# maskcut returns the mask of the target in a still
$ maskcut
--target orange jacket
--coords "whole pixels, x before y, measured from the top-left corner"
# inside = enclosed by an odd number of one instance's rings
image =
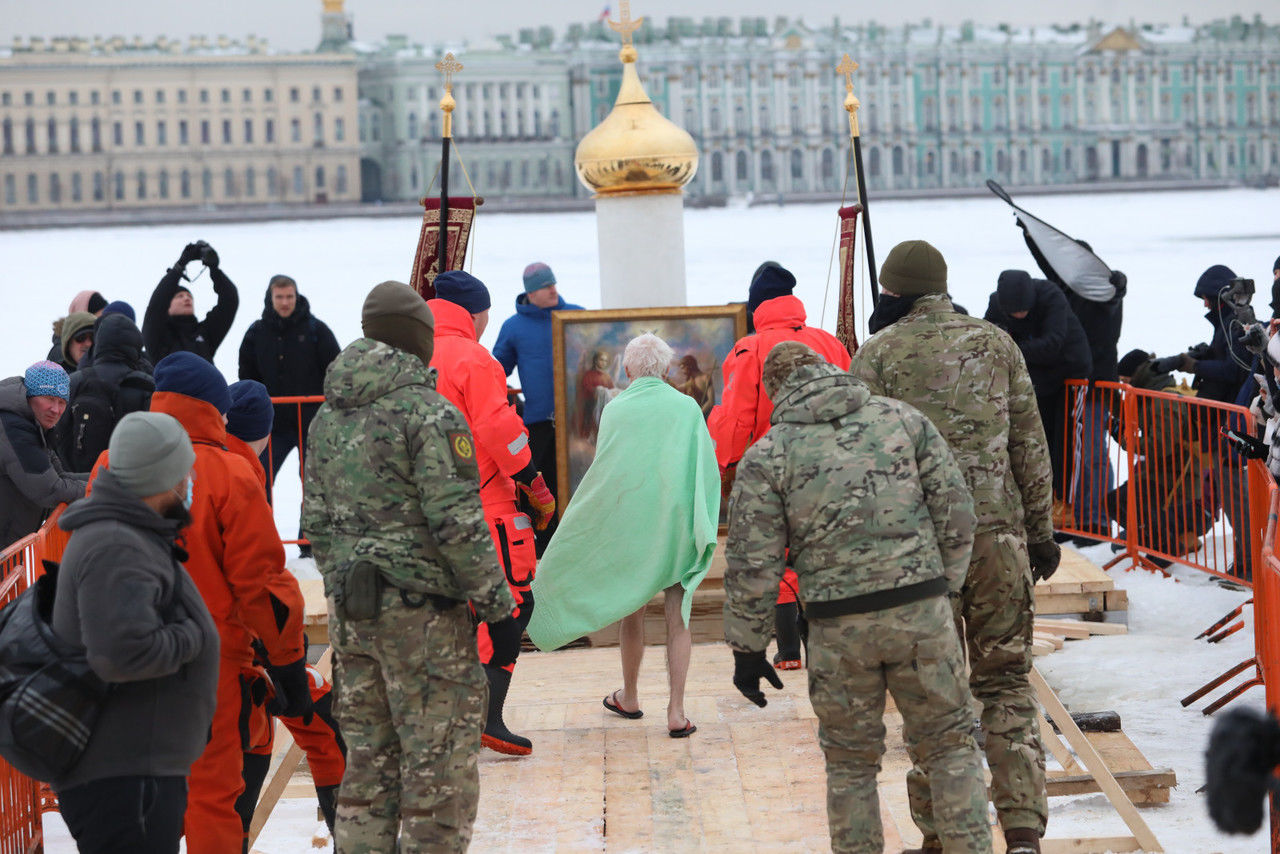
[[[530,466],[531,456],[527,431],[520,417],[508,402],[505,372],[501,365],[477,340],[471,316],[464,308],[441,298],[427,301],[435,320],[434,354],[430,365],[438,371],[437,390],[461,411],[475,439],[482,500],[485,504],[515,500],[515,489],[511,476]]]
[[[225,444],[228,450],[243,458],[250,463],[250,466],[265,491],[266,483],[266,473],[262,466],[260,457],[254,454],[247,442],[227,432],[225,438]]]
[[[284,552],[263,487],[247,461],[227,447],[224,423],[216,408],[205,401],[172,392],[157,392],[152,397],[151,410],[174,416],[188,432],[196,455],[192,522],[182,533],[189,556],[185,564],[219,629],[222,657],[248,667],[254,663],[250,637],[257,637],[265,644],[271,664],[282,665],[303,657],[303,598],[295,578],[284,567]],[[94,470],[109,463],[105,451]]]
[[[708,418],[708,428],[715,445],[717,461],[722,472],[739,461],[748,447],[768,431],[773,405],[764,391],[761,380],[763,362],[774,345],[786,341],[798,341],[810,347],[830,363],[844,370],[849,368],[851,356],[837,338],[821,329],[805,325],[806,313],[802,302],[796,297],[788,295],[763,301],[752,314],[756,332],[737,341],[723,364],[724,390],[721,403],[714,407]]]

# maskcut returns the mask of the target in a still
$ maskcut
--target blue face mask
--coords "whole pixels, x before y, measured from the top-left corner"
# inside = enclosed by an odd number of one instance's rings
[[[186,479],[183,493],[179,494],[176,488],[172,491],[179,495],[184,510],[190,511],[193,501],[193,493],[195,476],[193,474]]]

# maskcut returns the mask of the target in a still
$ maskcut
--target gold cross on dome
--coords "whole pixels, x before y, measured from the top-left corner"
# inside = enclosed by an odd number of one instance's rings
[[[454,74],[463,70],[464,66],[455,59],[453,52],[448,52],[443,59],[434,66],[437,70],[443,73],[445,78],[445,87],[446,91],[451,91]]]
[[[846,53],[843,57],[842,61],[835,69],[837,73],[845,77],[846,87],[847,91],[852,91],[853,86],[852,77],[853,73],[858,69],[859,65]]]
[[[629,0],[620,0],[620,21],[616,22],[611,19],[607,20],[609,27],[620,34],[624,46],[632,45],[632,34],[641,27],[644,20],[643,16],[634,20],[630,18]]]

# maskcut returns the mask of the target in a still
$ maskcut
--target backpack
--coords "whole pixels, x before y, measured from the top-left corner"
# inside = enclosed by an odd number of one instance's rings
[[[70,406],[71,412],[68,421],[70,458],[64,461],[71,471],[90,471],[101,453],[107,449],[114,427],[126,414],[147,409],[155,380],[140,371],[131,371],[116,385],[102,378],[96,369],[90,368],[84,371]]]
[[[39,781],[53,782],[72,770],[88,745],[95,723],[112,687],[93,674],[83,649],[74,647],[56,636],[50,626],[58,564],[45,561],[46,573],[0,611],[0,755],[20,772]]]

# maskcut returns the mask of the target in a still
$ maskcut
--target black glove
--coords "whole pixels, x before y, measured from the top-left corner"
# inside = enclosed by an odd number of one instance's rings
[[[200,259],[207,268],[216,269],[219,265],[219,258],[217,252],[207,243],[203,241],[199,241],[200,251]]]
[[[1244,457],[1251,459],[1266,460],[1269,455],[1269,448],[1263,441],[1247,433],[1243,433],[1223,427],[1222,434],[1233,447]]]
[[[743,652],[734,650],[735,667],[733,679],[733,684],[747,699],[763,709],[768,703],[760,687],[759,681],[762,677],[779,690],[784,687],[774,668],[767,660],[764,650],[756,652]]]
[[[201,246],[206,245],[201,242],[188,243],[184,248],[175,266],[184,269],[185,265],[200,258],[202,253]]]
[[[524,624],[527,620],[523,622],[517,617],[508,617],[501,620],[487,623],[490,638],[493,650],[493,654],[488,664],[497,667],[504,667],[514,663],[519,653],[523,634]]]
[[[1155,359],[1151,363],[1152,372],[1159,374],[1166,373],[1181,369],[1186,354],[1180,354],[1172,356]]]
[[[1116,293],[1116,297],[1123,298],[1127,290],[1127,277],[1122,271],[1113,270],[1109,278],[1109,282],[1114,286]]]
[[[310,690],[310,679],[306,670],[306,658],[304,656],[293,662],[281,666],[270,665],[266,668],[273,684],[275,695],[266,705],[266,710],[269,714],[285,717],[300,717],[305,725],[310,725],[313,715],[313,705]]]
[[[1061,547],[1051,539],[1043,542],[1028,545],[1029,560],[1034,581],[1046,580],[1052,576],[1058,567],[1061,559]]]
[[[1207,343],[1202,342],[1186,350],[1186,355],[1195,360],[1200,360],[1208,358],[1213,355],[1213,350],[1211,345]]]
[[[1272,715],[1248,708],[1232,708],[1217,719],[1211,732],[1206,753],[1206,788],[1210,816],[1219,829],[1227,833],[1254,833],[1262,824],[1264,802],[1276,764],[1280,761],[1280,726]]]

